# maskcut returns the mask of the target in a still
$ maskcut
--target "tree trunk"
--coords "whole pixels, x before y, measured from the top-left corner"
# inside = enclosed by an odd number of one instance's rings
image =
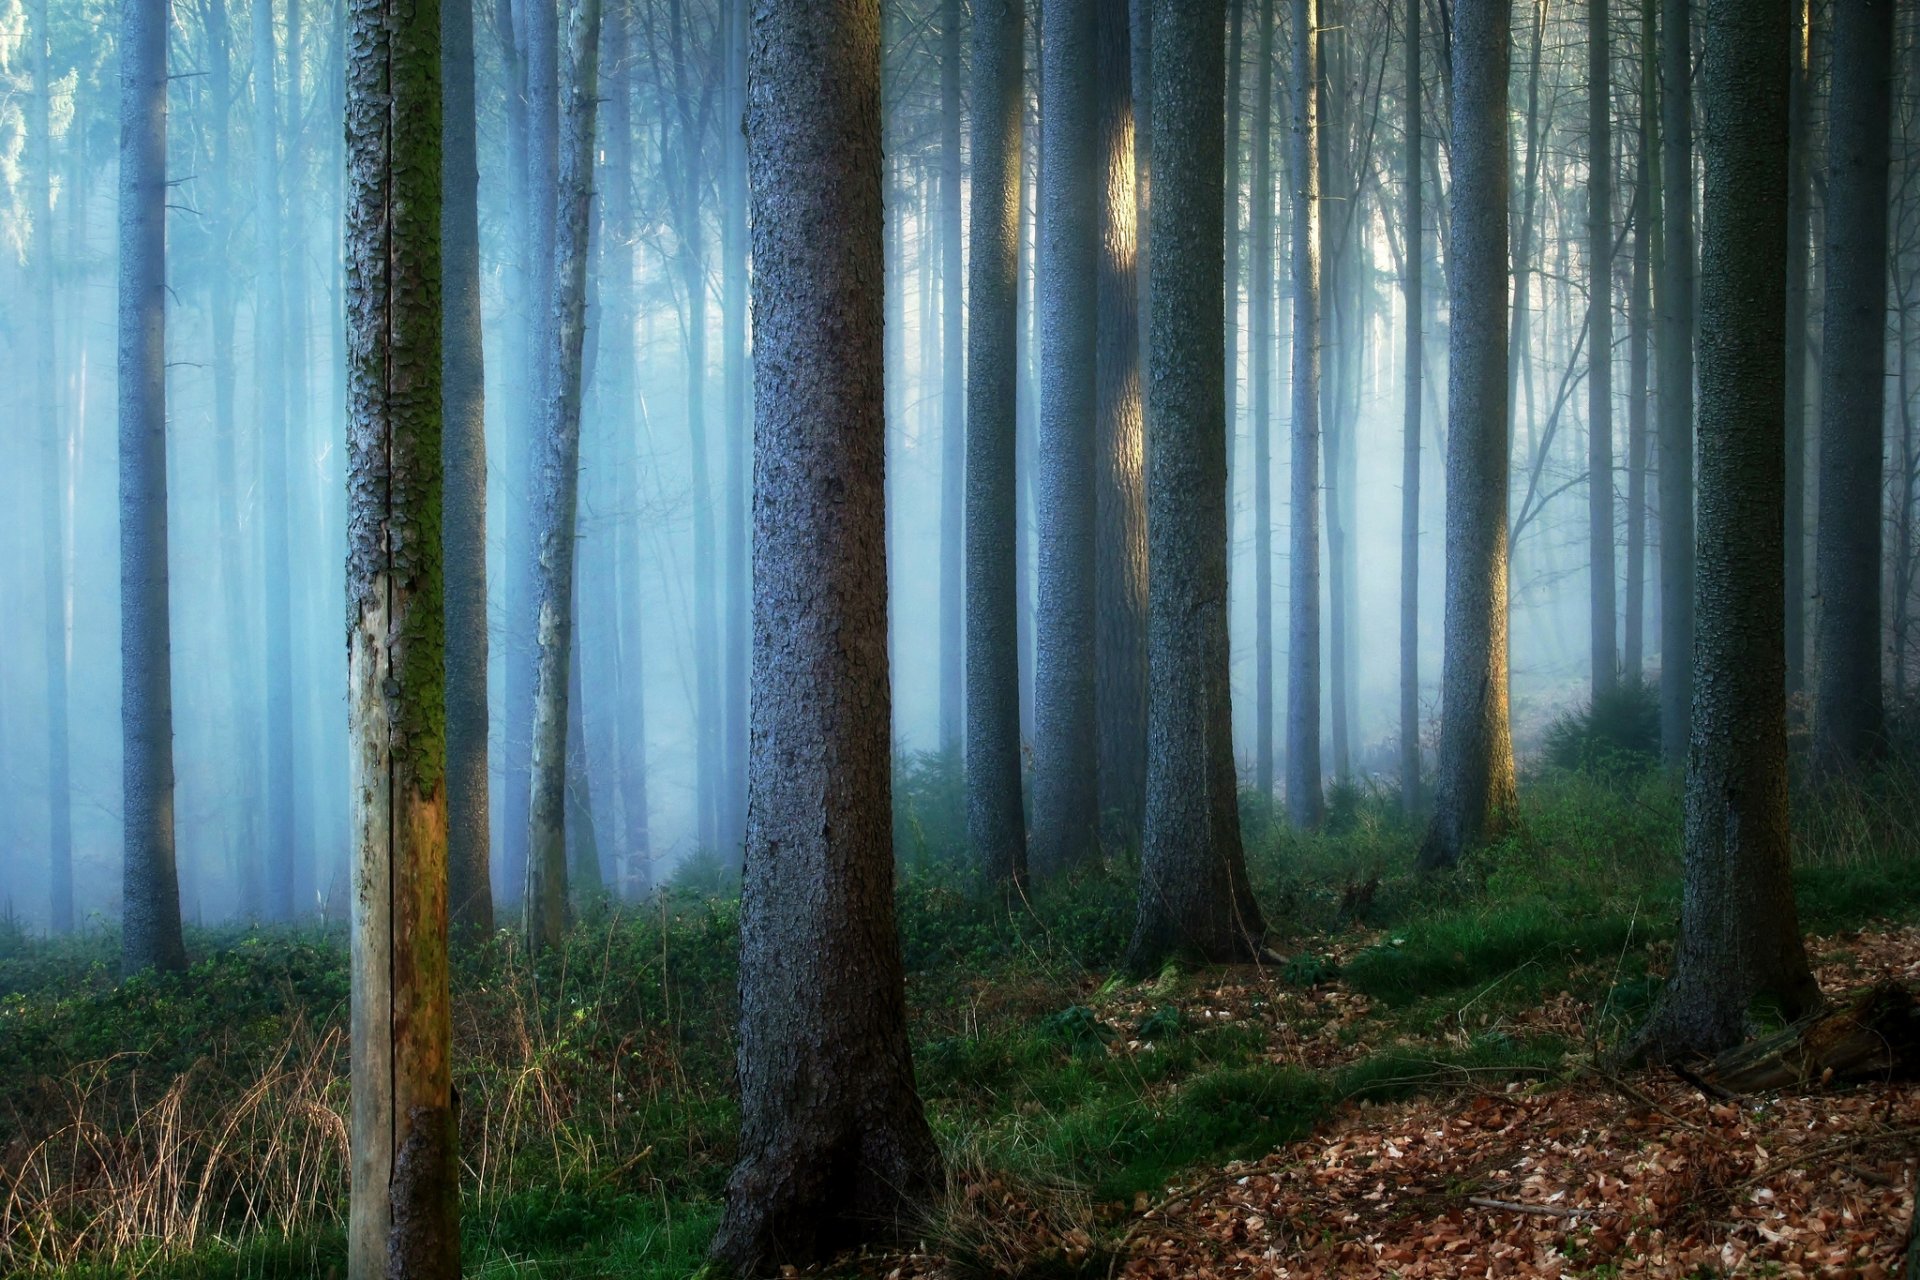
[[[1249,204],[1249,410],[1252,453],[1255,715],[1254,788],[1258,805],[1272,806],[1275,776],[1272,544],[1272,382],[1275,275],[1273,227],[1274,183],[1272,156],[1274,0],[1259,0],[1257,14],[1255,87],[1251,136]]]
[[[965,402],[962,239],[964,233],[962,195],[962,0],[941,0],[939,88],[941,125],[939,243],[941,284],[941,415],[939,607],[939,742],[942,752],[958,759],[964,728],[964,594]]]
[[[122,958],[125,971],[185,969],[175,857],[173,737],[168,574],[165,354],[165,270],[167,7],[144,0],[121,0],[118,359],[124,859]]]
[[[1591,692],[1597,698],[1611,691],[1618,683],[1619,659],[1616,637],[1616,604],[1612,418],[1613,266],[1611,99],[1611,42],[1607,0],[1588,0],[1588,267],[1588,513]]]
[[[1678,768],[1686,758],[1692,685],[1693,605],[1693,557],[1694,263],[1690,0],[1662,0],[1661,75],[1665,89],[1661,102],[1663,221],[1660,273],[1655,285],[1658,321],[1658,479],[1661,599],[1661,668],[1660,689],[1662,754],[1670,767]]]
[[[1324,815],[1321,781],[1320,562],[1321,247],[1322,232],[1319,92],[1320,0],[1291,0],[1293,55],[1290,173],[1292,184],[1292,276],[1294,297],[1290,504],[1288,707],[1286,766],[1288,814],[1295,828],[1317,829]]]
[[[755,587],[749,823],[741,910],[740,1151],[713,1246],[714,1259],[742,1276],[810,1262],[871,1236],[904,1233],[909,1211],[939,1184],[939,1156],[914,1087],[907,1034],[903,968],[894,921],[890,797],[890,693],[886,659],[880,46],[879,0],[758,0],[749,53],[748,146],[755,327]]]
[[[40,485],[44,619],[43,648],[46,670],[49,829],[48,854],[51,929],[61,935],[74,928],[67,648],[67,585],[64,567],[66,532],[61,459],[66,447],[55,389],[55,287],[52,238],[51,61],[47,0],[35,0],[30,7],[30,38],[34,86],[26,101],[29,148],[26,165],[31,235],[29,261],[35,320],[27,362],[32,368],[33,403],[40,438],[42,469]]]
[[[1811,227],[1811,128],[1812,72],[1808,62],[1808,24],[1811,0],[1789,0],[1791,66],[1789,97],[1789,153],[1785,431],[1785,628],[1787,693],[1792,697],[1805,691],[1807,672],[1806,620],[1809,594],[1806,579],[1806,527],[1808,394],[1807,384]]]
[[[1097,51],[1100,206],[1096,298],[1096,669],[1099,810],[1107,838],[1119,848],[1137,840],[1144,807],[1147,687],[1146,649],[1147,547],[1138,267],[1141,232],[1137,219],[1130,36],[1125,6],[1107,3],[1098,9]]]
[[[1453,81],[1450,297],[1449,425],[1447,441],[1446,617],[1442,688],[1442,719],[1434,817],[1418,859],[1423,868],[1451,867],[1468,849],[1505,829],[1517,797],[1508,705],[1508,512],[1507,227],[1510,172],[1506,137],[1510,12],[1505,0],[1455,0],[1452,34]]]
[[[532,772],[526,917],[527,944],[536,951],[561,944],[569,908],[566,837],[570,666],[572,661],[573,598],[588,235],[591,207],[599,0],[572,0],[568,6],[554,251],[544,372],[540,379],[548,394],[540,428],[541,465],[535,478],[537,657],[530,758]]]
[[[1245,0],[1229,0],[1224,179],[1225,281],[1223,291],[1225,346],[1223,361],[1225,384],[1224,423],[1227,439],[1227,537],[1230,548],[1235,543],[1237,521],[1235,475],[1235,455],[1239,432],[1239,352],[1241,336],[1240,303],[1242,244],[1240,225],[1240,155],[1243,109],[1243,55]]]
[[[440,232],[442,119],[439,9],[386,0],[351,0],[346,76],[349,523],[348,527],[349,717],[353,767],[352,1124],[348,1274],[351,1280],[451,1280],[460,1272],[458,1124],[450,1072],[451,1015],[447,946],[447,781],[445,773],[442,538]]]
[[[1699,673],[1687,773],[1685,883],[1675,972],[1642,1038],[1647,1050],[1664,1057],[1717,1052],[1743,1040],[1754,1000],[1771,995],[1790,1018],[1805,1013],[1820,1000],[1800,939],[1791,887],[1785,726],[1783,552],[1787,145],[1788,0],[1707,0],[1702,85],[1706,174],[1700,302],[1700,490],[1695,654]]]
[[[1025,876],[1026,844],[1023,808],[1016,609],[1016,436],[1018,264],[1022,178],[1024,7],[1022,0],[975,0],[972,42],[973,163],[967,376],[967,517],[966,688],[968,719],[965,740],[969,838],[988,883],[1016,883]]]
[[[1815,753],[1822,771],[1841,774],[1858,769],[1877,754],[1883,730],[1882,612],[1883,458],[1889,144],[1894,0],[1835,0],[1826,248],[1827,270],[1821,380],[1818,557],[1819,597],[1815,715]]]
[[[1405,0],[1405,132],[1403,168],[1406,232],[1404,298],[1405,318],[1400,615],[1400,777],[1402,808],[1410,816],[1421,808],[1419,693],[1419,532],[1421,475],[1421,403],[1424,346],[1422,337],[1424,248],[1421,170],[1423,145],[1422,126],[1424,108],[1421,89],[1421,0]]]
[[[747,753],[748,636],[751,589],[748,542],[751,477],[752,422],[746,394],[749,376],[747,293],[748,266],[745,143],[741,124],[745,109],[745,69],[749,0],[724,0],[726,21],[724,94],[727,104],[721,127],[723,161],[721,222],[723,406],[729,470],[724,544],[728,589],[724,626],[726,711],[723,750],[725,778],[721,803],[720,844],[731,855],[744,841]]]
[[[1247,880],[1241,843],[1230,693],[1224,440],[1216,428],[1224,413],[1222,333],[1211,322],[1223,288],[1222,134],[1217,124],[1224,87],[1221,39],[1222,0],[1180,0],[1153,9],[1153,170],[1162,179],[1149,216],[1152,252],[1159,269],[1150,303],[1148,484],[1150,693],[1148,777],[1138,916],[1125,965],[1135,974],[1149,974],[1176,952],[1214,961],[1249,959],[1256,953],[1265,928]]]
[[[480,938],[492,933],[494,918],[490,876],[487,671],[486,456],[478,210],[478,180],[474,93],[473,0],[441,0],[444,155],[441,230],[443,262],[443,543],[445,606],[449,904],[454,928]]]
[[[1042,0],[1046,34],[1042,49],[1046,94],[1040,120],[1045,160],[1040,186],[1042,255],[1038,283],[1041,343],[1039,511],[1047,535],[1040,544],[1033,841],[1030,860],[1035,874],[1045,878],[1077,867],[1097,854],[1098,803],[1095,683],[1095,361],[1098,179],[1095,75],[1096,4],[1091,0]]]
[[[1640,91],[1633,212],[1634,248],[1629,303],[1629,360],[1626,525],[1626,597],[1623,608],[1623,671],[1629,682],[1643,679],[1646,622],[1647,422],[1650,383],[1653,243],[1659,211],[1655,197],[1659,159],[1657,153],[1657,72],[1654,0],[1640,0]]]

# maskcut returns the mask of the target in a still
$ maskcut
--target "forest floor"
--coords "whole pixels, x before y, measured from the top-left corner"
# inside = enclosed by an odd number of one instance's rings
[[[1416,837],[1384,798],[1338,793],[1326,833],[1304,838],[1248,816],[1249,861],[1276,958],[1258,967],[1167,971],[1142,984],[1111,976],[1132,924],[1134,866],[1122,856],[1012,905],[971,891],[957,866],[953,775],[921,765],[898,783],[899,906],[918,1083],[950,1170],[948,1195],[912,1225],[912,1251],[848,1258],[810,1274],[872,1277],[1357,1276],[1897,1276],[1912,1217],[1920,1090],[1898,1083],[1733,1100],[1709,1098],[1672,1074],[1610,1072],[1607,1053],[1644,1015],[1670,963],[1679,894],[1679,796],[1662,777],[1559,774],[1530,778],[1515,834],[1438,879],[1412,873]],[[340,933],[282,928],[199,932],[189,975],[117,980],[109,932],[52,943],[0,927],[0,1275],[218,1280],[343,1277],[346,958]],[[464,1263],[470,1277],[679,1279],[699,1271],[734,1148],[732,1070],[738,907],[715,864],[694,862],[647,908],[588,914],[560,953],[531,964],[508,933],[456,957],[455,1077],[462,1101]],[[1795,891],[1824,990],[1834,998],[1885,976],[1920,983],[1920,767],[1902,767],[1871,787],[1797,804]]]

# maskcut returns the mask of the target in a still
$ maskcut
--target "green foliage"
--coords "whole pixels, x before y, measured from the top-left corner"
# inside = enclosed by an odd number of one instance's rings
[[[1658,688],[1640,676],[1622,678],[1613,688],[1597,695],[1584,706],[1564,714],[1548,725],[1543,742],[1543,761],[1549,768],[1612,777],[1637,774],[1657,767],[1660,759],[1660,716]]]

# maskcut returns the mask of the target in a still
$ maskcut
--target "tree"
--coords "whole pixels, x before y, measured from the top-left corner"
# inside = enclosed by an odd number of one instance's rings
[[[351,1280],[403,1275],[413,1280],[449,1280],[459,1274],[458,1131],[450,1073],[451,1016],[447,947],[447,779],[445,771],[442,541],[441,88],[439,7],[396,0],[350,0],[346,72],[347,231],[349,720],[353,767],[352,1163],[348,1255]]]
[[[1098,167],[1095,64],[1096,6],[1092,0],[1043,0],[1041,149],[1045,157],[1039,183],[1041,238],[1038,289],[1041,400],[1038,499],[1040,522],[1050,535],[1040,540],[1033,824],[1030,865],[1037,876],[1051,876],[1082,864],[1097,852],[1098,802],[1095,684],[1095,529],[1094,441]]]
[[[1259,0],[1257,10],[1256,55],[1250,152],[1249,281],[1249,357],[1248,386],[1252,460],[1255,645],[1255,789],[1258,804],[1270,807],[1274,792],[1275,772],[1272,546],[1272,367],[1274,356],[1275,275],[1273,218],[1274,192],[1272,129],[1273,110],[1274,0]]]
[[[492,933],[494,916],[490,877],[487,667],[486,456],[478,206],[478,181],[474,91],[473,0],[441,0],[444,117],[442,236],[443,274],[443,521],[445,592],[449,902],[453,926],[479,937]]]
[[[747,845],[741,909],[740,1158],[730,1178],[712,1256],[742,1276],[819,1258],[871,1234],[899,1231],[904,1213],[938,1185],[939,1157],[915,1090],[907,1035],[903,965],[894,921],[884,519],[883,242],[879,0],[757,0],[749,54],[747,129],[755,337],[754,626]]]
[[[1139,265],[1143,229],[1138,219],[1135,173],[1136,105],[1132,96],[1130,18],[1123,4],[1105,4],[1097,13],[1099,244],[1095,284],[1096,630],[1096,718],[1098,805],[1109,838],[1123,846],[1138,839],[1143,810],[1146,761],[1147,660],[1146,656],[1147,550]]]
[[[1661,184],[1664,198],[1661,261],[1655,285],[1658,338],[1658,472],[1661,639],[1660,701],[1662,754],[1669,766],[1678,768],[1686,758],[1692,685],[1693,603],[1694,306],[1692,114],[1689,0],[1661,0]]]
[[[1825,772],[1856,770],[1876,752],[1883,726],[1881,591],[1883,457],[1889,144],[1893,0],[1836,0],[1832,33],[1832,79],[1826,225],[1827,276],[1822,347],[1817,568],[1820,603],[1816,637],[1815,757]]]
[[[1255,956],[1265,927],[1246,876],[1238,815],[1228,656],[1225,440],[1216,426],[1224,419],[1224,334],[1212,322],[1224,284],[1223,135],[1218,123],[1224,93],[1223,0],[1159,0],[1153,7],[1153,171],[1160,179],[1150,211],[1149,239],[1157,273],[1150,300],[1148,481],[1149,593],[1149,755],[1138,914],[1126,964],[1134,974],[1152,973],[1171,953],[1186,953],[1214,962]]]
[[[1700,282],[1700,478],[1696,594],[1696,686],[1686,784],[1685,873],[1681,932],[1673,975],[1640,1041],[1661,1057],[1714,1052],[1741,1041],[1754,1000],[1770,995],[1790,1018],[1806,1012],[1820,1001],[1798,932],[1790,874],[1784,679],[1784,501],[1788,0],[1707,0],[1702,84],[1705,165],[1704,234]]]
[[[1421,475],[1421,397],[1424,348],[1422,337],[1424,248],[1421,167],[1423,161],[1420,0],[1405,0],[1405,146],[1403,164],[1405,191],[1405,259],[1403,264],[1405,319],[1400,626],[1400,759],[1402,807],[1409,815],[1418,811],[1421,803],[1418,662],[1419,530]]]
[[[1449,424],[1447,446],[1446,618],[1442,686],[1442,719],[1434,815],[1418,859],[1425,869],[1454,865],[1467,849],[1503,830],[1517,797],[1508,707],[1508,381],[1506,332],[1509,168],[1506,132],[1511,15],[1506,0],[1457,0],[1453,10],[1452,61]]]
[[[964,696],[964,513],[965,475],[962,256],[962,0],[941,0],[940,35],[940,181],[939,268],[941,283],[941,527],[939,633],[941,637],[939,680],[940,717],[939,740],[943,752],[959,753],[965,717]]]
[[[121,960],[126,971],[185,969],[175,857],[172,690],[168,574],[165,319],[166,102],[168,6],[147,0],[121,0],[120,15],[121,63],[119,209],[118,411],[120,446],[124,887]]]
[[[1611,100],[1611,47],[1607,0],[1588,0],[1588,95],[1589,115],[1588,194],[1588,484],[1589,500],[1591,692],[1597,698],[1617,685],[1619,665],[1616,630],[1612,425],[1612,286],[1613,266]]]
[[[1791,81],[1789,103],[1789,145],[1786,412],[1785,579],[1786,616],[1785,621],[1787,689],[1790,696],[1805,691],[1807,659],[1806,626],[1808,591],[1806,580],[1806,535],[1809,313],[1812,204],[1811,126],[1813,78],[1809,60],[1811,0],[1790,0]]]
[[[567,824],[569,715],[572,645],[586,276],[591,204],[600,0],[571,0],[567,11],[553,270],[543,385],[547,390],[540,431],[541,450],[534,511],[538,538],[536,589],[538,657],[530,758],[532,771],[526,925],[529,946],[540,950],[560,945],[568,916]]]
[[[1290,170],[1292,182],[1292,273],[1294,305],[1291,389],[1292,395],[1290,510],[1288,705],[1286,778],[1288,814],[1295,828],[1317,828],[1323,816],[1320,741],[1320,490],[1321,264],[1322,226],[1319,121],[1319,0],[1292,0],[1293,67]]]
[[[965,735],[968,835],[983,873],[991,883],[1019,882],[1025,876],[1026,840],[1023,805],[1016,610],[1016,411],[1018,276],[1022,171],[1024,5],[1018,0],[975,0],[972,39],[972,175],[968,296],[971,322],[967,331],[966,675],[967,723]]]
[[[1654,0],[1639,0],[1641,47],[1639,60],[1640,82],[1632,221],[1634,242],[1628,310],[1629,343],[1626,529],[1626,597],[1623,608],[1622,668],[1631,681],[1643,679],[1645,636],[1648,418],[1651,355],[1652,271],[1659,222],[1657,128],[1658,90]]]

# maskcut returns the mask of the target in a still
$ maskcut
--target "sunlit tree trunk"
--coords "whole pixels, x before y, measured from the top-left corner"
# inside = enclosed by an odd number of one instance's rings
[[[1018,882],[1025,875],[1026,841],[1023,809],[1017,637],[1016,436],[1018,270],[1023,160],[1024,91],[1023,0],[976,0],[973,16],[971,97],[973,110],[967,378],[967,518],[966,691],[968,718],[965,740],[969,838],[982,873],[990,883]]]
[[[1506,133],[1511,16],[1505,0],[1457,0],[1453,9],[1449,386],[1447,452],[1446,615],[1440,741],[1434,816],[1419,857],[1424,867],[1451,866],[1470,848],[1504,829],[1515,803],[1515,770],[1508,710],[1508,521],[1507,216],[1510,174]]]
[[[1661,674],[1660,687],[1662,755],[1672,768],[1685,761],[1692,687],[1693,601],[1694,304],[1692,114],[1689,0],[1662,0],[1660,43],[1661,77],[1665,90],[1661,99],[1663,223],[1660,274],[1655,283],[1658,325],[1658,474],[1661,600]]]
[[[472,0],[441,0],[443,123],[443,203],[441,207],[443,335],[443,535],[445,576],[448,862],[450,914],[455,928],[483,937],[493,929],[490,861],[487,670],[488,650],[486,547],[486,454],[481,313]]]
[[[1404,294],[1405,318],[1400,613],[1400,779],[1402,808],[1411,816],[1421,807],[1418,642],[1420,517],[1423,344],[1424,266],[1423,205],[1421,176],[1424,104],[1421,77],[1421,0],[1405,0],[1404,92],[1405,128],[1403,163],[1405,237]]]
[[[1096,303],[1096,667],[1099,808],[1107,837],[1121,847],[1137,840],[1144,806],[1147,687],[1146,657],[1147,547],[1138,267],[1141,240],[1134,180],[1134,130],[1137,125],[1133,100],[1128,16],[1123,6],[1107,3],[1097,13],[1098,128],[1100,197]]]
[[[165,354],[165,279],[167,6],[147,0],[123,0],[120,9],[120,99],[118,376],[124,855],[122,962],[128,974],[149,968],[175,970],[185,968],[175,857],[173,735],[168,563]]]
[[[1894,0],[1835,0],[1826,232],[1827,273],[1821,379],[1818,557],[1819,597],[1814,729],[1817,760],[1827,773],[1856,770],[1878,751],[1883,728],[1882,647],[1883,455],[1889,152]]]
[[[568,0],[562,96],[552,288],[541,382],[547,393],[540,429],[539,472],[532,478],[537,539],[536,590],[538,652],[530,758],[532,772],[526,926],[529,947],[541,949],[559,946],[568,918],[567,801],[575,554],[586,284],[597,82],[599,0]]]
[[[1275,783],[1272,502],[1272,382],[1275,279],[1273,212],[1275,194],[1272,156],[1274,0],[1258,0],[1256,50],[1250,151],[1249,216],[1249,363],[1248,386],[1252,465],[1255,710],[1254,788],[1259,805],[1271,806]]]
[[[754,626],[749,817],[741,912],[739,1067],[741,1137],[712,1256],[743,1277],[813,1261],[871,1236],[899,1236],[939,1181],[939,1156],[914,1087],[907,1032],[903,967],[894,921],[884,510],[883,242],[879,0],[757,0],[749,54],[748,148],[755,332]]]
[[[1288,705],[1286,768],[1288,814],[1295,828],[1317,828],[1323,816],[1320,738],[1320,492],[1321,266],[1322,226],[1319,124],[1319,0],[1291,0],[1292,28],[1291,140],[1293,325],[1290,514]]]
[[[439,9],[391,0],[350,0],[346,106],[349,399],[348,641],[353,843],[352,1128],[348,1273],[350,1280],[449,1280],[459,1275],[458,1126],[450,1072],[451,1015],[447,950],[447,802],[442,711],[444,695],[441,443],[442,318],[440,312],[441,88]]]
[[[1153,170],[1161,179],[1150,212],[1149,236],[1158,270],[1150,301],[1148,470],[1150,741],[1138,915],[1126,963],[1135,974],[1151,973],[1176,952],[1214,961],[1248,959],[1256,953],[1265,928],[1245,872],[1237,803],[1228,649],[1225,441],[1216,428],[1224,413],[1222,333],[1211,323],[1223,286],[1223,136],[1218,126],[1224,80],[1220,34],[1223,0],[1162,0],[1153,6]]]
[[[1611,42],[1607,0],[1588,0],[1588,358],[1588,516],[1591,691],[1596,698],[1612,690],[1618,682],[1619,662],[1616,629],[1615,535],[1612,421],[1613,280]]]
[[[1706,181],[1700,291],[1700,486],[1696,631],[1697,690],[1687,771],[1685,885],[1675,971],[1642,1038],[1648,1050],[1667,1057],[1716,1052],[1745,1038],[1754,1000],[1769,995],[1789,1018],[1806,1012],[1820,1001],[1799,935],[1790,876],[1783,629],[1784,435],[1787,197],[1788,0],[1707,0],[1702,87]]]
[[[1095,687],[1095,459],[1094,440],[1098,166],[1096,120],[1095,5],[1092,0],[1044,0],[1042,144],[1046,156],[1040,183],[1039,325],[1041,341],[1038,506],[1043,536],[1040,542],[1032,870],[1042,877],[1064,872],[1092,858],[1097,851],[1098,798]]]

